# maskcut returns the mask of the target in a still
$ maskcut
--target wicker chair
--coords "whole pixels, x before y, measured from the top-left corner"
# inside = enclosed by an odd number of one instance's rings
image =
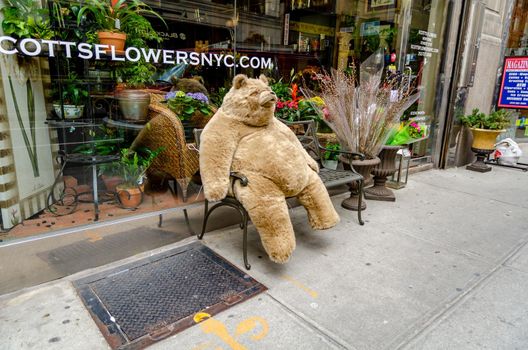
[[[187,201],[187,189],[193,175],[198,171],[199,165],[199,155],[197,150],[186,143],[183,125],[178,117],[164,104],[160,102],[165,98],[163,94],[151,92],[151,102],[149,106],[149,122],[145,125],[136,138],[131,146],[131,150],[142,146],[154,150],[162,147],[166,148],[153,161],[148,171],[149,175],[157,176],[161,174],[168,175],[169,179],[174,179],[180,187],[184,201]]]

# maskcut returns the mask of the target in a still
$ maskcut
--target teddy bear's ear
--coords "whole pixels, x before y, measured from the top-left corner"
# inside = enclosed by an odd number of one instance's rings
[[[263,74],[262,73],[259,77],[260,80],[266,84],[268,84],[269,83],[267,77]]]
[[[238,89],[242,87],[246,84],[248,78],[246,75],[242,74],[239,74],[235,76],[233,80],[233,87],[236,89]]]

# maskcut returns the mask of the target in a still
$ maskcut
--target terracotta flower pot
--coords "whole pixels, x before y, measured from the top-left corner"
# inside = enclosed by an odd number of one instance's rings
[[[97,33],[98,35],[99,40],[100,44],[105,45],[114,46],[116,52],[123,52],[125,47],[125,43],[127,36],[125,33],[115,32],[110,32],[102,31]]]
[[[118,185],[116,188],[118,199],[121,205],[125,208],[130,208],[128,209],[136,208],[142,203],[143,197],[143,185],[134,187],[123,185]]]

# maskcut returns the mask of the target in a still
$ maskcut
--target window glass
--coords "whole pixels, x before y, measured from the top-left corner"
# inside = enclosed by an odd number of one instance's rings
[[[283,103],[292,99],[292,93],[301,96],[301,86],[318,91],[317,75],[333,68],[350,72],[378,49],[382,50],[385,75],[399,73],[416,80],[421,92],[420,98],[404,115],[401,121],[415,120],[429,130],[427,140],[411,145],[413,158],[430,162],[435,128],[438,122],[440,72],[446,4],[444,0],[282,0],[251,1],[216,0],[140,3],[140,15],[119,17],[129,4],[116,8],[114,0],[66,1],[59,0],[44,2],[25,0],[2,0],[0,69],[2,73],[0,89],[0,156],[1,162],[0,205],[3,240],[18,238],[172,209],[203,200],[198,171],[198,152],[194,142],[193,129],[203,127],[221,104],[235,74],[242,73],[255,77],[265,73]],[[322,122],[319,131],[329,131]]]

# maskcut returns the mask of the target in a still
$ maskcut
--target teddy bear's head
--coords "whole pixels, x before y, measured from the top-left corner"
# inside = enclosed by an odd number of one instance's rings
[[[203,78],[199,76],[195,76],[191,78],[178,78],[174,77],[171,79],[173,86],[172,91],[176,91],[180,90],[186,93],[196,93],[200,92],[207,96],[208,96],[208,92],[204,85]]]
[[[261,75],[259,79],[248,78],[246,75],[240,74],[233,78],[233,86],[223,99],[222,110],[229,115],[248,125],[255,126],[266,126],[274,116],[275,106],[278,98],[268,85],[268,81],[264,75]]]

